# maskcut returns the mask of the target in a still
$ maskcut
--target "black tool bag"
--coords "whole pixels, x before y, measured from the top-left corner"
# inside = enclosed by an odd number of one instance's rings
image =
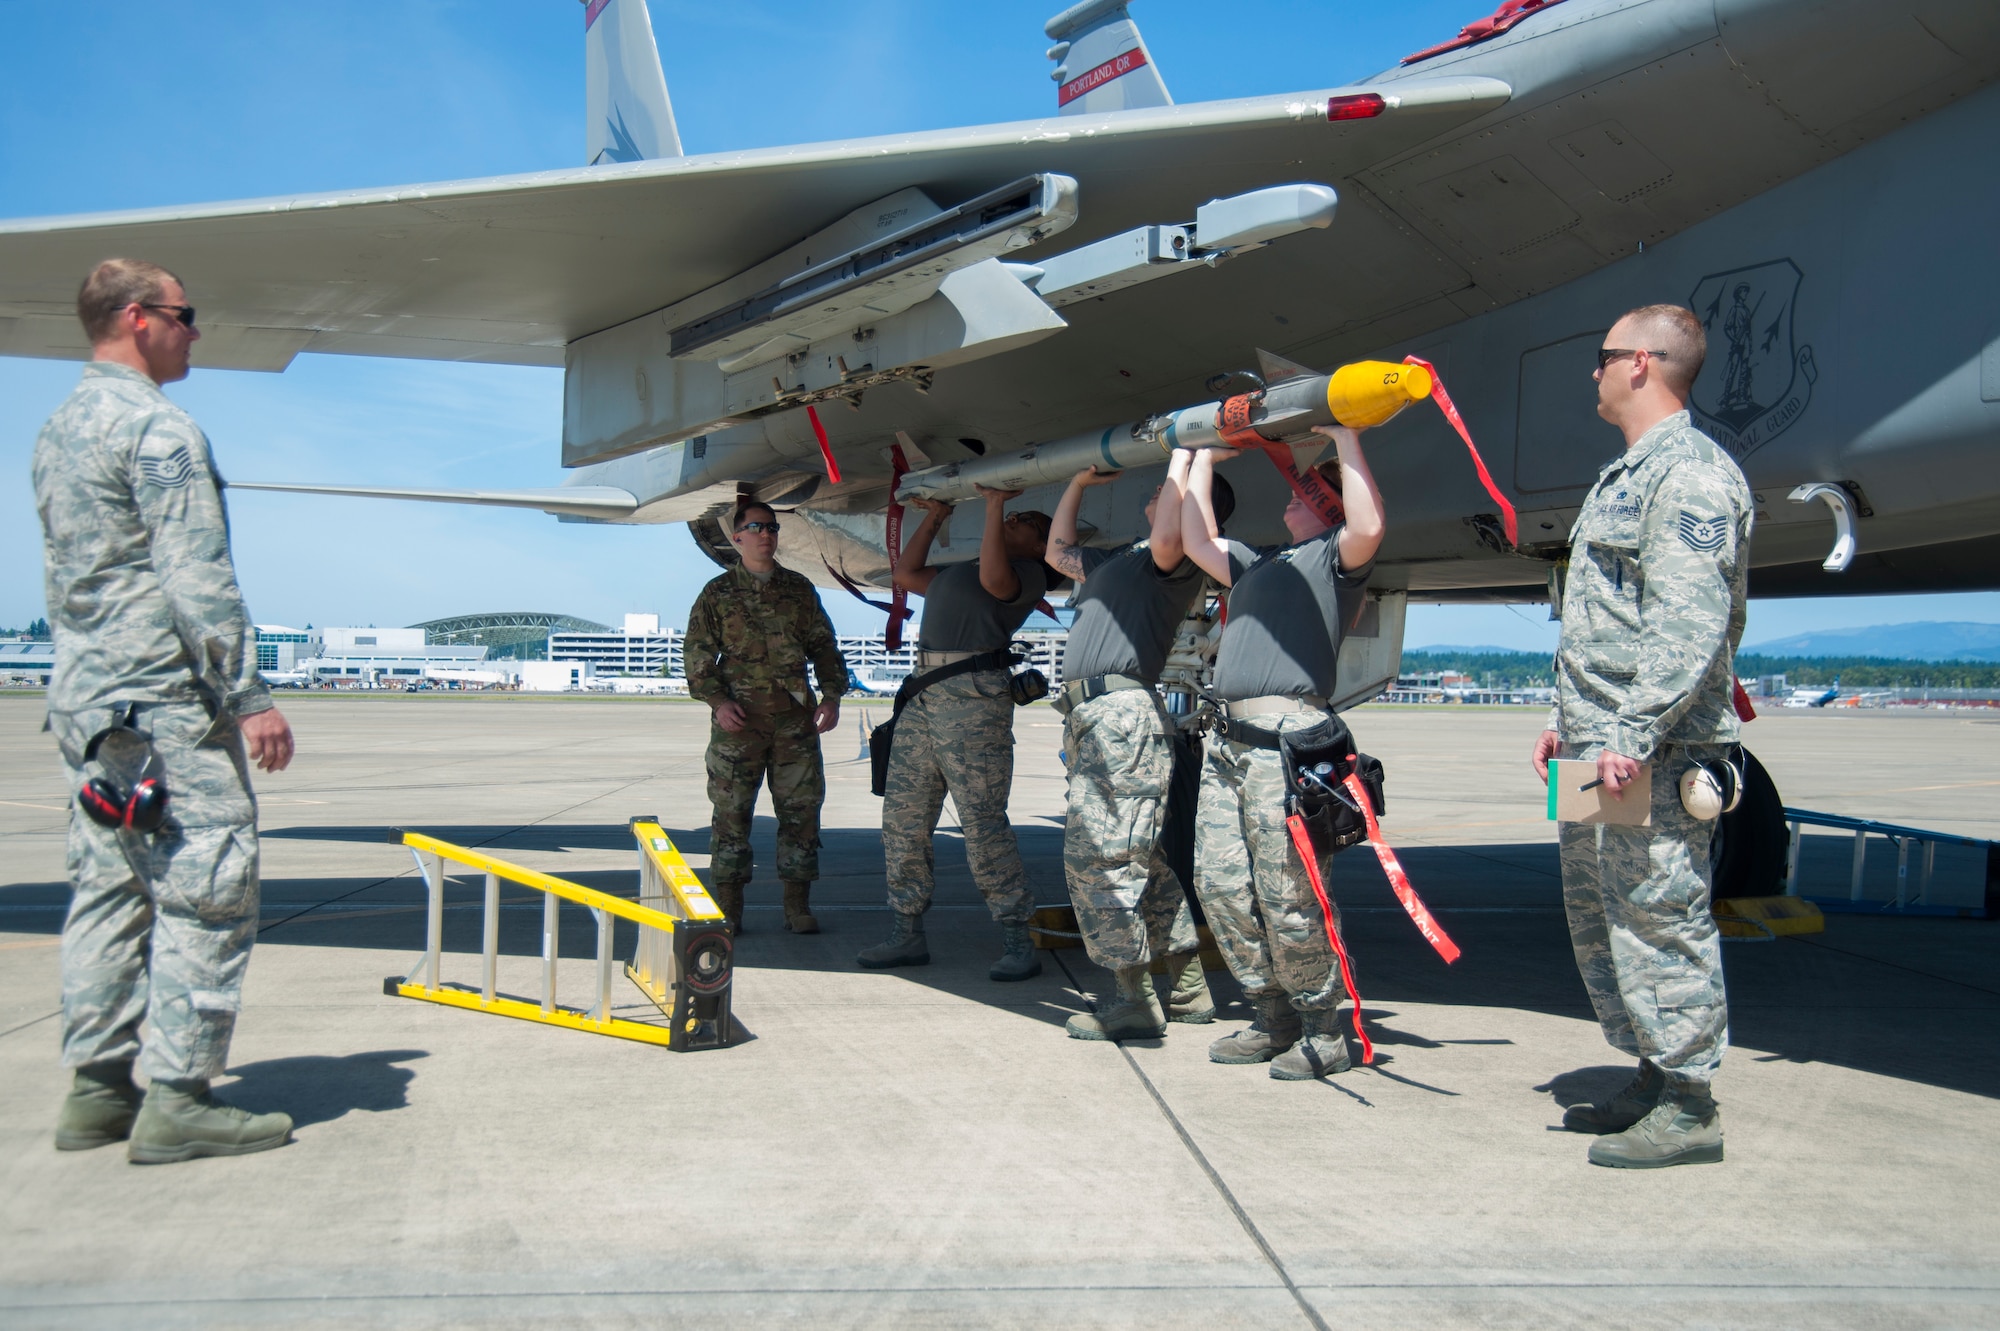
[[[1378,759],[1357,752],[1350,730],[1338,716],[1328,716],[1311,727],[1281,734],[1278,745],[1286,787],[1286,813],[1302,815],[1316,850],[1324,857],[1367,839],[1367,820],[1345,781],[1349,773],[1356,772],[1378,819],[1385,811],[1384,768]]]
[[[871,792],[878,797],[884,796],[896,721],[905,707],[927,688],[948,678],[977,671],[1012,667],[1020,660],[1011,649],[1001,649],[966,658],[924,673],[906,677],[896,694],[891,719],[871,730],[868,741],[871,767]],[[1047,691],[1046,679],[1033,671],[1042,681],[1043,694]],[[1016,690],[1016,704],[1021,701]]]

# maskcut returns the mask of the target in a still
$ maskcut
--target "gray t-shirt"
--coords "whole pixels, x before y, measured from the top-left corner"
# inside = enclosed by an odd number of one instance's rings
[[[1338,568],[1338,526],[1320,537],[1271,552],[1261,552],[1231,539],[1222,542],[1229,555],[1232,586],[1228,596],[1227,618],[1219,646],[1213,688],[1219,699],[1234,701],[1267,695],[1332,697],[1335,692],[1338,654],[1345,627],[1354,621],[1361,607],[1372,562],[1351,574]]]
[[[1191,560],[1183,559],[1177,569],[1163,573],[1157,568],[1146,540],[1117,550],[1079,549],[1086,576],[1070,603],[1077,609],[1067,643],[1062,675],[1066,682],[1114,672],[1157,683],[1175,634],[1202,584],[1202,572]]]
[[[1004,648],[1046,593],[1048,585],[1047,567],[1037,560],[1017,559],[1010,561],[1021,587],[1013,601],[1001,602],[981,586],[977,560],[938,568],[926,594],[918,645],[921,650],[986,652]]]

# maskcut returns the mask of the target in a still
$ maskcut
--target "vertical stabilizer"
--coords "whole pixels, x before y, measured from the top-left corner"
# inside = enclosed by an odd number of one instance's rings
[[[1047,54],[1058,66],[1051,74],[1058,87],[1058,103],[1061,114],[1096,113],[1173,104],[1171,96],[1135,24],[1128,14],[1126,0],[1082,0],[1046,23],[1045,32],[1056,43]]]
[[[683,152],[645,0],[584,0],[586,35],[587,127],[586,163],[590,165],[682,156]]]

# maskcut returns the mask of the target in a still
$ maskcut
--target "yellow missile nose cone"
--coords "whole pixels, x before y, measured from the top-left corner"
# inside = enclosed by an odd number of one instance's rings
[[[1392,362],[1364,361],[1340,367],[1329,379],[1328,403],[1331,413],[1341,424],[1358,429],[1379,425],[1392,418],[1412,402],[1428,397],[1433,389],[1432,375],[1422,367]]]

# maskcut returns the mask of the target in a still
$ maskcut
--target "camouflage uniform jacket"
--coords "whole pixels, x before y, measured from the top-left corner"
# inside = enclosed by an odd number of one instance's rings
[[[1745,625],[1749,546],[1754,516],[1753,498],[1737,464],[1680,411],[1661,421],[1603,469],[1573,528],[1568,573],[1558,609],[1563,627],[1555,664],[1559,696],[1548,726],[1573,745],[1602,744],[1611,751],[1647,762],[1661,743],[1721,743],[1735,740],[1741,727],[1732,706],[1733,655]]]
[[[74,712],[113,702],[203,701],[239,717],[270,709],[273,701],[257,670],[254,634],[232,563],[226,514],[207,439],[196,423],[143,373],[118,364],[91,361],[75,391],[41,429],[31,467],[44,538],[46,598],[57,654],[47,705],[55,712]]]
[[[698,596],[690,614],[683,654],[690,695],[707,703],[730,699],[750,707],[769,706],[781,691],[803,706],[812,704],[804,667],[812,662],[822,698],[838,698],[846,692],[847,670],[830,622],[809,579],[781,566],[765,582],[738,565],[709,582]]]

